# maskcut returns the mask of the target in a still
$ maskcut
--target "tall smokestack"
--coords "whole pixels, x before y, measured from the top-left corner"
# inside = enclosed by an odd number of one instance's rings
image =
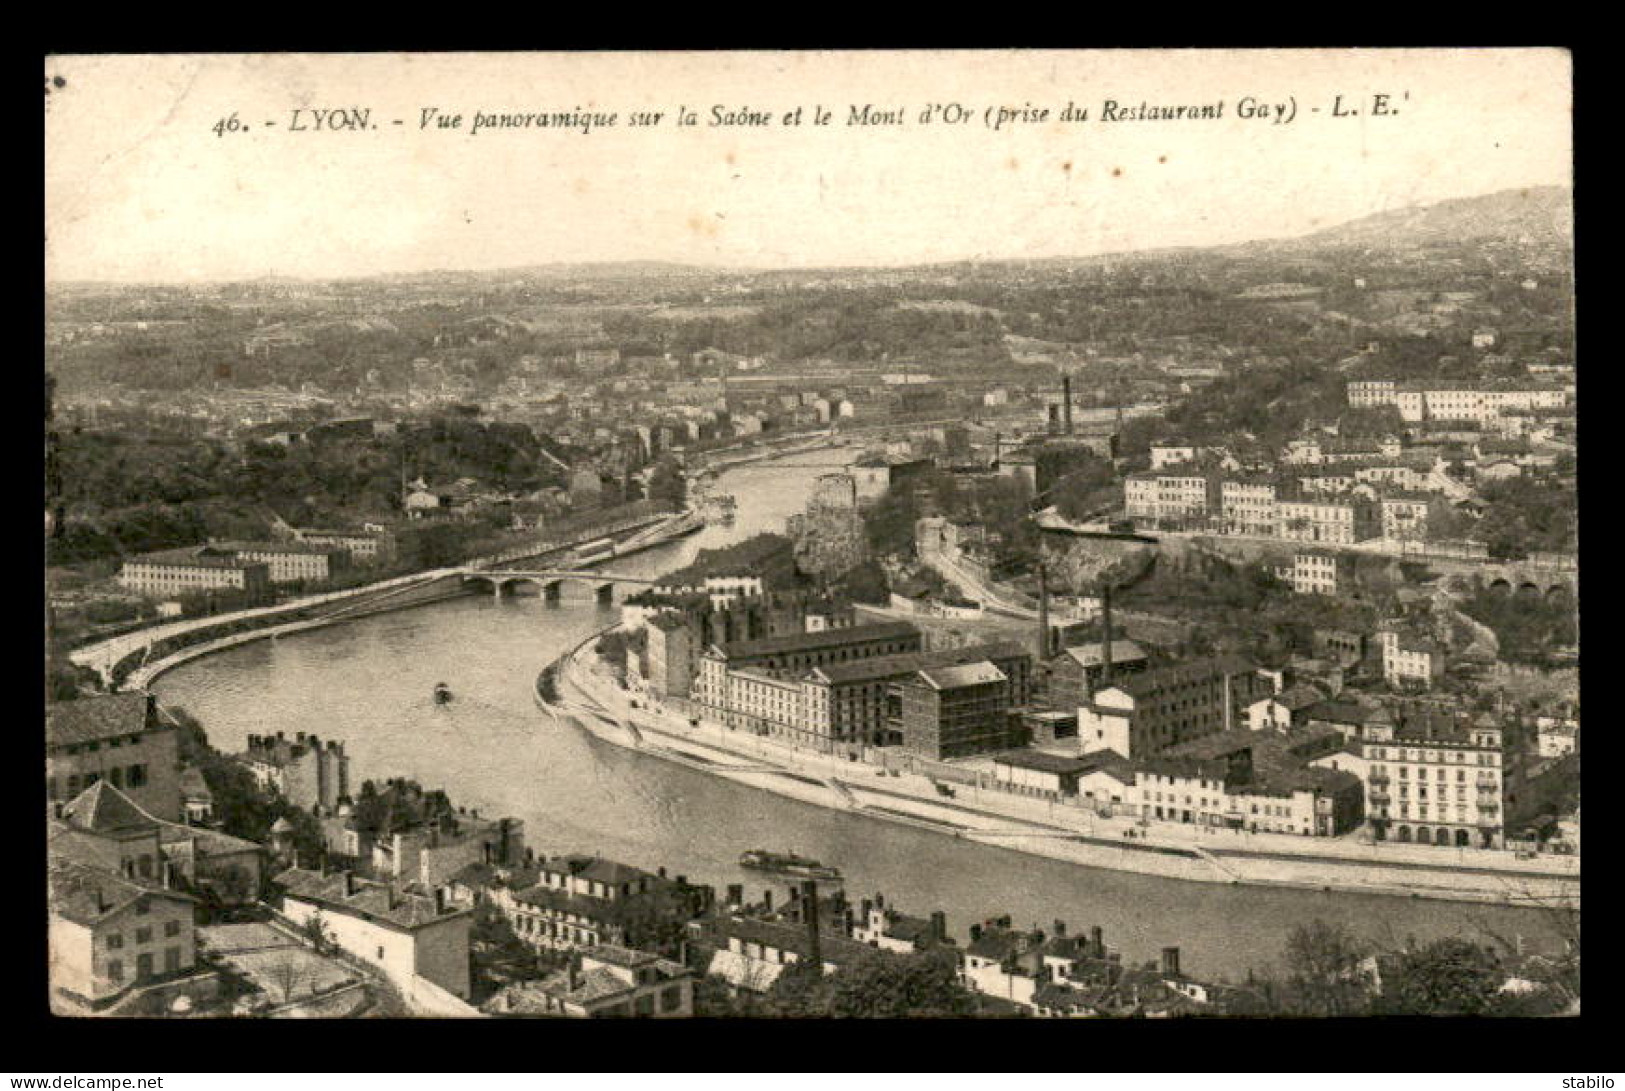
[[[1102,687],[1109,685],[1112,680],[1112,640],[1113,636],[1111,606],[1111,586],[1108,582],[1102,589],[1103,628],[1103,639],[1102,656],[1103,660],[1102,679]]]
[[[1071,376],[1067,374],[1062,377],[1063,403],[1063,422],[1064,432],[1070,436],[1073,432]]]
[[[1039,588],[1038,621],[1038,657],[1040,662],[1046,661],[1050,656],[1049,595],[1047,577],[1047,567],[1041,560],[1038,566]]]
[[[822,967],[821,940],[819,929],[819,898],[817,884],[812,880],[805,880],[800,884],[801,902],[805,916],[809,945],[809,958],[813,967]]]

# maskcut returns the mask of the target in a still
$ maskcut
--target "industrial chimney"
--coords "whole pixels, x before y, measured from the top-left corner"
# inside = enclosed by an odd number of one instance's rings
[[[1069,374],[1062,377],[1063,402],[1063,427],[1065,434],[1069,435],[1073,434],[1073,416],[1071,378]]]
[[[1112,641],[1113,635],[1111,605],[1111,586],[1109,582],[1104,585],[1102,593],[1103,627],[1102,666],[1102,688],[1111,684],[1113,672],[1113,654]]]
[[[1038,566],[1039,588],[1038,619],[1038,658],[1040,665],[1051,657],[1051,638],[1049,620],[1049,596],[1047,576],[1047,566],[1041,561]]]
[[[817,884],[814,880],[805,880],[800,884],[801,902],[805,916],[809,945],[809,958],[813,967],[822,967],[821,942],[819,927],[819,900]]]

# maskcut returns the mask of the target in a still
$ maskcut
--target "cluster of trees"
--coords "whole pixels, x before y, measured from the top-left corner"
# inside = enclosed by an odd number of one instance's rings
[[[74,431],[63,438],[56,456],[61,483],[57,499],[69,517],[56,520],[48,552],[52,564],[78,564],[200,543],[210,538],[263,537],[274,514],[292,523],[342,524],[400,510],[402,475],[422,476],[435,483],[468,476],[499,492],[522,493],[562,483],[561,470],[541,452],[561,450],[520,425],[447,418],[404,430],[396,437],[335,439],[291,446],[250,442],[239,453],[220,441],[122,433]],[[448,553],[431,539],[460,536],[444,528],[427,535],[422,548],[431,565]]]
[[[1491,556],[1497,559],[1523,559],[1533,552],[1571,552],[1577,548],[1577,494],[1573,489],[1554,488],[1551,483],[1523,477],[1487,483],[1480,490],[1486,506],[1481,523],[1482,535]]]
[[[635,656],[641,670],[647,667],[647,630],[641,627],[629,633],[620,629],[611,630],[600,637],[596,646],[598,654],[610,665],[619,680],[624,681],[627,675],[629,663]]]
[[[1036,456],[1036,484],[1040,501],[1054,504],[1061,515],[1071,519],[1081,519],[1121,498],[1121,489],[1112,463],[1087,449],[1043,448]]]
[[[1173,615],[1200,623],[1194,655],[1223,649],[1251,654],[1266,663],[1283,662],[1290,654],[1312,655],[1314,629],[1324,627],[1367,631],[1375,620],[1372,606],[1322,597],[1297,594],[1262,562],[1234,565],[1214,557],[1198,556],[1181,565],[1161,557],[1148,573],[1121,592],[1120,603],[1124,609]]]
[[[1578,617],[1572,597],[1549,599],[1537,594],[1517,593],[1480,587],[1459,607],[1461,612],[1490,628],[1496,634],[1499,658],[1509,662],[1540,666],[1549,665],[1552,652],[1559,647],[1571,647],[1579,643]]]
[[[1019,478],[964,479],[933,469],[909,477],[906,482],[885,492],[865,514],[865,526],[872,554],[911,558],[915,550],[915,524],[922,516],[937,515],[973,521],[986,529],[994,568],[1013,573],[1027,571],[1038,561],[1040,532],[1031,519],[1031,494]]]
[[[1524,1016],[1564,1014],[1579,1000],[1578,910],[1555,908],[1550,912],[1568,948],[1561,956],[1536,960],[1519,958],[1514,946],[1491,934],[1478,939],[1454,935],[1423,944],[1412,939],[1401,948],[1385,950],[1342,927],[1317,920],[1294,928],[1286,941],[1284,977],[1254,979],[1269,1014],[1315,1017],[1383,1016]],[[1512,990],[1503,988],[1513,976],[1528,982],[1529,987]]]
[[[726,576],[760,576],[767,591],[792,590],[807,587],[807,577],[797,568],[792,540],[780,534],[762,533],[721,548],[701,550],[690,564],[660,577],[659,584],[665,587],[700,587],[706,578]]]
[[[424,790],[416,781],[396,778],[390,780],[381,788],[371,780],[364,780],[353,803],[352,821],[356,829],[379,839],[386,838],[396,832],[424,825],[455,823],[457,815],[447,794],[442,789]]]
[[[955,953],[941,949],[905,955],[879,952],[846,964],[826,977],[821,968],[802,961],[786,966],[765,994],[731,995],[721,979],[705,977],[697,985],[695,999],[696,1016],[709,1017],[781,1018],[963,1018],[977,1013],[977,996],[959,983]]]
[[[212,796],[215,817],[224,833],[262,844],[268,842],[271,826],[284,817],[293,827],[293,846],[300,860],[315,860],[324,849],[324,838],[319,824],[312,815],[276,794],[263,789],[243,765],[211,746],[202,724],[182,708],[167,708],[178,727],[178,750],[182,763],[199,769]]]

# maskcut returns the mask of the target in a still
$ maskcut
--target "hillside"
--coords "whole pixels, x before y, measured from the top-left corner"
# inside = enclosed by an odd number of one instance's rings
[[[1493,240],[1532,247],[1573,247],[1572,191],[1567,187],[1549,186],[1504,191],[1484,196],[1451,200],[1377,213],[1296,238],[1258,241],[1227,249],[1255,253],[1346,249],[1395,250]]]

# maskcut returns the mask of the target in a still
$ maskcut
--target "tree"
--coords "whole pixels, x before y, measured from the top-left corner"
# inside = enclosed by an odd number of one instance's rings
[[[1332,1017],[1359,1014],[1369,1005],[1369,998],[1362,966],[1368,953],[1364,945],[1346,928],[1316,919],[1308,924],[1296,926],[1288,936],[1286,958],[1289,980],[1296,993],[1302,1014]]]
[[[336,942],[330,927],[322,913],[318,911],[307,918],[303,929],[313,948],[319,954],[325,955],[333,950]]]
[[[785,965],[766,995],[767,1004],[772,1013],[781,1018],[824,1018],[830,1015],[831,984],[824,974],[822,966],[806,960]]]
[[[1469,940],[1451,936],[1423,947],[1410,947],[1390,960],[1382,969],[1382,987],[1375,1006],[1376,1015],[1427,1015],[1472,1016],[1490,1014],[1506,974],[1494,952]]]
[[[959,983],[954,953],[940,949],[903,955],[879,952],[842,967],[831,979],[827,1013],[834,1018],[960,1018],[975,1014],[975,997]]]

